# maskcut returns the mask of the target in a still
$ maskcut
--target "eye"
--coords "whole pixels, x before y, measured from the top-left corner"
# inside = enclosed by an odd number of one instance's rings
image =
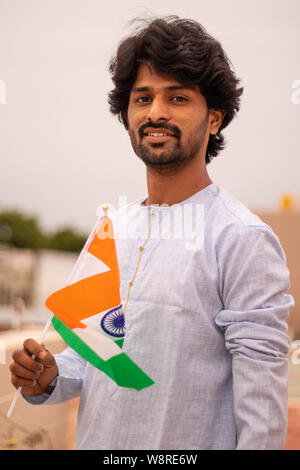
[[[150,100],[150,97],[148,96],[140,96],[142,97],[138,97],[135,101],[137,103],[144,103],[149,102],[146,100]]]
[[[186,102],[188,101],[185,97],[181,96],[175,96],[171,99],[176,101],[179,102]]]

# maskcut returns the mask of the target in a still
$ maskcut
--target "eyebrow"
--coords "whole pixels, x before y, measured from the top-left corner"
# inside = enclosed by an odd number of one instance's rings
[[[173,90],[181,90],[186,89],[190,90],[195,91],[195,89],[194,85],[174,85],[163,88],[166,90],[172,91]],[[131,92],[146,92],[153,91],[153,88],[146,86],[142,87],[138,87],[132,88]]]

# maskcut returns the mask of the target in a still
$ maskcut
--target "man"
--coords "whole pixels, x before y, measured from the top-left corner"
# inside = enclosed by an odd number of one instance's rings
[[[126,332],[123,348],[154,381],[153,385],[140,391],[120,387],[69,348],[55,356],[31,339],[26,340],[23,349],[14,352],[11,368],[13,386],[22,386],[23,397],[33,404],[56,404],[80,395],[76,449],[283,449],[287,421],[288,345],[286,318],[294,302],[286,292],[289,287],[289,275],[279,240],[269,227],[223,189],[211,182],[206,166],[224,146],[222,132],[238,111],[242,90],[220,45],[197,22],[169,17],[154,20],[121,43],[116,56],[109,65],[115,87],[109,96],[111,111],[119,116],[129,134],[134,151],[146,164],[148,196],[113,215],[118,228],[126,220],[133,236],[125,238],[116,235],[123,305],[126,297]],[[182,230],[178,232],[178,221],[184,221]],[[138,264],[139,249],[146,242]],[[148,237],[153,231],[160,236]],[[186,231],[187,222],[191,230]]]

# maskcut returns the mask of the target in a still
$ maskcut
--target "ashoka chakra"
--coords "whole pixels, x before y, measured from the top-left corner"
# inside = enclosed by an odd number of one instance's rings
[[[101,326],[105,333],[115,337],[123,337],[125,333],[125,318],[122,312],[122,305],[118,307],[111,310],[104,315],[101,321]]]

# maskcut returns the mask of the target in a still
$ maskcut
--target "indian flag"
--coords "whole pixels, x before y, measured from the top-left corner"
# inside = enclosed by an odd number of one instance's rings
[[[125,332],[125,322],[120,295],[120,277],[112,222],[110,218],[105,215],[101,220],[100,226],[92,234],[80,256],[71,275],[68,285],[50,295],[46,301],[46,307],[53,313],[52,324],[67,344],[86,360],[94,366],[102,371],[120,386],[140,390],[153,384],[153,380],[146,374],[139,367],[122,349]]]

